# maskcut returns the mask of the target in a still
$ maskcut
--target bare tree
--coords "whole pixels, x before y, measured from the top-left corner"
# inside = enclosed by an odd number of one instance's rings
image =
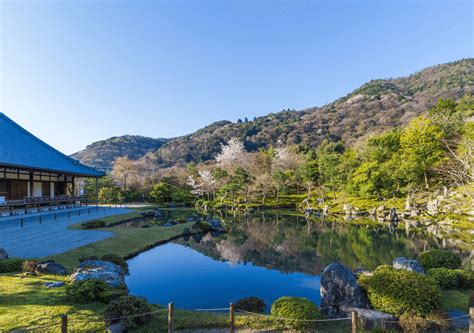
[[[294,152],[288,147],[282,147],[276,149],[276,155],[274,163],[274,168],[277,170],[295,170],[302,165],[304,161],[301,155]]]
[[[113,179],[120,183],[123,189],[127,189],[127,182],[130,175],[134,172],[135,168],[134,161],[130,160],[126,155],[122,157],[118,157],[115,159],[112,171],[112,175]]]

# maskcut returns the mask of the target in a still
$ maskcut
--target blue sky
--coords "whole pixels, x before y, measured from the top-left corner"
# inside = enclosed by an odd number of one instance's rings
[[[123,134],[137,134],[154,137],[171,137],[190,133],[212,122],[224,119],[235,121],[239,118],[258,116],[288,108],[300,109],[322,105],[348,93],[370,79],[403,76],[428,66],[473,56],[473,1],[234,1],[150,1],[90,1],[18,1],[0,1],[0,110],[45,141],[67,153],[78,151],[93,141]]]

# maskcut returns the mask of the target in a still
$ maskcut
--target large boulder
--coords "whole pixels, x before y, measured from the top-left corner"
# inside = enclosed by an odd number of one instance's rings
[[[261,313],[265,311],[266,305],[265,301],[257,297],[248,297],[238,300],[235,304],[235,308],[238,310],[249,311],[247,312]]]
[[[0,249],[0,260],[4,260],[8,259],[9,255],[8,257],[8,254],[5,249],[1,248]]]
[[[321,307],[320,308],[321,312],[330,318],[345,317],[349,308],[369,308],[369,303],[366,296],[358,284],[355,276],[349,269],[338,263],[332,263],[325,268],[321,275],[320,280]]]
[[[414,272],[423,274],[425,272],[424,271],[422,267],[418,261],[414,259],[409,259],[402,257],[398,257],[394,259],[392,264],[394,269],[403,269]]]
[[[353,311],[357,312],[358,322],[358,328],[365,330],[372,330],[395,331],[399,329],[398,320],[396,317],[390,314],[370,309],[360,308],[353,308],[348,311],[349,312]]]
[[[53,261],[45,261],[47,262],[42,262],[37,264],[34,269],[34,271],[38,274],[63,275],[67,274],[66,268],[61,265],[56,263]]]
[[[125,279],[125,275],[122,267],[111,262],[98,260],[89,260],[83,262],[77,267],[75,271],[71,276],[71,282],[77,282],[92,279],[97,279],[103,281],[107,283],[111,286],[117,288],[126,288]]]

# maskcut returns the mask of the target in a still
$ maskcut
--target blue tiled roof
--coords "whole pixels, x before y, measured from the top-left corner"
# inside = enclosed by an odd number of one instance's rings
[[[53,148],[30,133],[0,112],[0,165],[57,172],[73,174],[80,176],[92,176],[90,177],[104,176],[104,173],[91,167],[82,164]]]

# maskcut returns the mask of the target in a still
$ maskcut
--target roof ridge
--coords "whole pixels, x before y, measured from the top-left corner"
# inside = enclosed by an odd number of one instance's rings
[[[0,113],[0,117],[14,126],[24,134],[25,134],[37,142],[45,147],[52,152],[57,155],[64,160],[74,164],[74,165],[84,167],[92,171],[99,172],[98,170],[92,167],[85,165],[81,163],[77,160],[63,153],[57,149],[53,147],[36,136],[28,131],[20,125],[14,121],[1,111]]]

